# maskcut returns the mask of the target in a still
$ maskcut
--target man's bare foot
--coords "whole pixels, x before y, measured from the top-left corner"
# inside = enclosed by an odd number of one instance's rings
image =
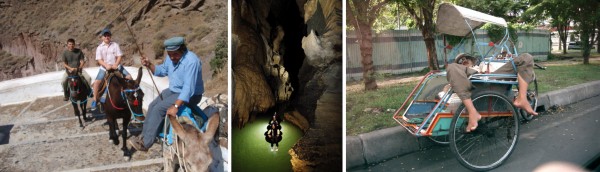
[[[470,132],[474,130],[478,127],[478,122],[481,118],[481,115],[478,113],[477,113],[473,115],[469,114],[468,125],[467,124],[466,132]]]
[[[527,101],[521,101],[520,99],[516,99],[513,103],[515,106],[524,110],[529,114],[536,115],[538,115],[538,113],[533,110],[533,109]]]

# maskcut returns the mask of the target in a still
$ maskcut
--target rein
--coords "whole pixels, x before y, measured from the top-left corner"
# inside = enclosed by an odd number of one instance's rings
[[[132,93],[137,94],[136,91],[140,90],[140,89],[139,85],[137,88],[133,89],[122,89],[121,94],[121,98],[124,99],[130,112],[132,115],[131,120],[134,120],[132,121],[143,123],[143,121],[137,119],[136,117],[142,117],[145,115],[141,114],[135,113],[132,109],[128,99],[125,94],[128,93]],[[110,95],[110,91],[107,91],[108,97],[112,107],[118,110],[123,110],[126,108],[117,107],[113,101],[112,97]],[[107,80],[106,89],[109,90],[110,81],[111,81],[114,75],[111,74]],[[134,106],[138,106],[138,104],[137,99],[133,102]],[[136,96],[135,96],[136,98],[138,97]]]
[[[133,111],[130,105],[129,101],[125,96],[124,98],[125,93],[129,93],[134,92],[132,93],[137,94],[136,91],[137,91],[141,88],[137,87],[136,89],[125,89],[121,92],[121,96],[126,100],[127,104],[128,107],[132,115],[132,120],[138,122],[143,123],[144,121],[139,120],[135,117],[141,117],[145,116],[143,114],[139,114],[134,112]],[[133,102],[134,106],[138,106],[137,99]],[[138,97],[136,96],[135,96],[136,98]]]
[[[70,95],[69,98],[69,99],[72,103],[81,105],[82,104],[87,103],[87,98],[83,100],[76,100]],[[70,86],[70,85],[69,83],[69,88],[70,94],[73,94],[73,90],[74,91],[78,94],[75,95],[79,95],[80,91],[80,89],[75,90]],[[79,76],[75,75],[71,76],[66,77],[69,79],[72,79],[79,78]]]
[[[169,149],[171,153],[171,157],[172,155],[176,155],[178,158],[178,159],[180,166],[182,166],[185,168],[182,168],[184,172],[189,170],[190,169],[189,166],[184,158],[185,157],[185,153],[186,147],[184,142],[182,140],[181,145],[182,143],[181,148],[180,150],[179,139],[179,138],[176,133],[173,133],[174,138],[173,138],[175,149],[171,148],[172,149]],[[178,119],[180,117],[176,115],[176,119]],[[179,120],[174,122],[178,122],[179,124]],[[165,118],[168,119],[168,117]],[[185,132],[184,130],[183,132]]]
[[[106,89],[109,91],[107,91],[109,102],[111,103],[112,107],[118,110],[124,110],[124,108],[117,107],[113,101],[112,97],[111,99],[109,88],[110,88],[110,82],[112,79],[114,75],[111,74],[109,77],[109,79],[107,79],[108,81],[106,85]]]

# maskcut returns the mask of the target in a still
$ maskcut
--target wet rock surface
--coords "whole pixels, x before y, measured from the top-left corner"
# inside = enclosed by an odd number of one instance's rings
[[[342,169],[342,141],[342,134],[338,134],[342,132],[342,93],[325,93],[319,100],[316,111],[316,119],[314,125],[306,131],[304,135],[289,152],[292,156],[292,164],[295,171],[334,171]]]

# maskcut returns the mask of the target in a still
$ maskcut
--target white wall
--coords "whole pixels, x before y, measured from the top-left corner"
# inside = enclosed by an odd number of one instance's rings
[[[0,82],[0,105],[16,104],[19,103],[32,101],[38,98],[42,97],[63,96],[63,91],[61,85],[61,81],[64,71],[52,72],[16,79],[8,80]],[[145,94],[143,105],[144,109],[147,109],[151,101],[158,96],[158,94],[146,69],[143,69],[142,83],[139,85]],[[168,77],[153,77],[160,92],[164,89],[168,88]],[[98,72],[98,67],[93,67],[91,68],[85,68],[84,71],[88,73],[93,81]],[[138,68],[132,67],[125,67],[127,71],[131,74],[134,79],[138,76]]]

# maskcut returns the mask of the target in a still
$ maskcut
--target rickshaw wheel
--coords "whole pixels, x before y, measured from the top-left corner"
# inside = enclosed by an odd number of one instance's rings
[[[537,79],[534,79],[532,83],[533,83],[533,88],[529,88],[527,91],[527,98],[534,111],[538,110],[537,109],[538,99],[538,90]],[[521,109],[519,111],[523,120],[526,121],[530,121],[534,116],[535,115],[528,114],[525,110]]]
[[[450,148],[452,152],[460,163],[471,170],[478,171],[485,171],[493,169],[502,164],[510,155],[514,149],[518,139],[519,119],[517,109],[513,106],[511,101],[505,96],[492,91],[483,91],[472,97],[473,103],[478,112],[482,114],[482,118],[479,122],[476,130],[466,133],[466,128],[468,121],[468,117],[461,117],[459,114],[467,115],[464,105],[461,105],[453,117],[449,134]]]
[[[429,136],[428,138],[434,142],[438,144],[445,145],[449,144],[449,142],[448,135],[443,135],[441,136]]]

